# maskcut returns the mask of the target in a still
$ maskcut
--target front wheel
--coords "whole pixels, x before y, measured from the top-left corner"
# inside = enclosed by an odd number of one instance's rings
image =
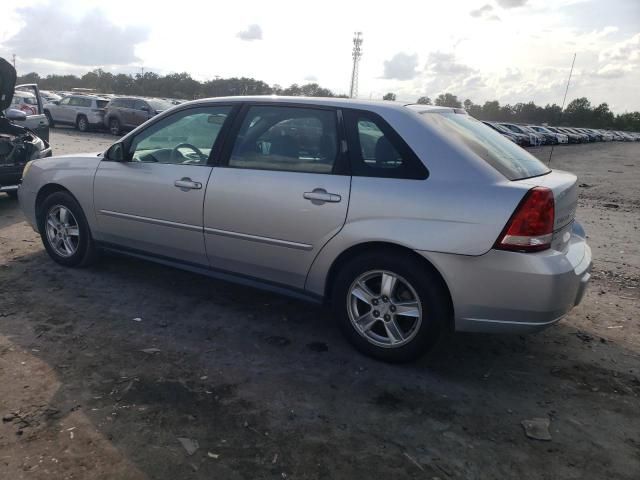
[[[417,262],[408,254],[383,251],[361,255],[345,265],[337,275],[333,290],[332,299],[335,315],[348,340],[360,351],[375,358],[392,362],[411,361],[430,351],[440,340],[450,318],[449,295],[437,274],[421,262]]]
[[[39,231],[46,250],[50,257],[56,262],[65,266],[74,267],[89,265],[95,256],[95,249],[88,223],[80,205],[69,193],[60,191],[49,195],[44,201],[40,210],[39,221]]]

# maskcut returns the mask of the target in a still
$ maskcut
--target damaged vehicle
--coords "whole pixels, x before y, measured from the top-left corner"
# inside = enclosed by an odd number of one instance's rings
[[[12,65],[4,59],[0,57],[0,191],[14,197],[17,195],[18,186],[21,180],[24,167],[31,160],[52,156],[52,151],[48,142],[27,126],[31,122],[35,121],[40,130],[45,132],[48,139],[48,125],[40,126],[39,119],[30,118],[38,115],[27,116],[25,112],[10,108],[13,98],[16,79],[16,72]],[[37,86],[35,86],[37,95]]]

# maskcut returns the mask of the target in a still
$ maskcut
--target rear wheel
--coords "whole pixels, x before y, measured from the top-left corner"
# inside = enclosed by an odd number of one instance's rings
[[[406,254],[391,252],[372,252],[357,257],[344,266],[336,277],[332,297],[334,312],[345,335],[354,346],[363,353],[385,361],[398,362],[414,360],[431,350],[441,338],[450,316],[448,293],[436,273]]]
[[[66,266],[73,267],[88,265],[95,258],[95,247],[87,221],[82,209],[75,199],[68,192],[55,192],[44,200],[39,217],[39,230],[45,248],[52,259],[58,263]]]
[[[77,120],[76,125],[78,130],[82,132],[85,132],[89,130],[89,124],[87,118],[82,115],[77,118]]]
[[[111,134],[116,136],[120,135],[121,130],[121,126],[120,121],[116,118],[111,118],[109,121],[109,129]]]

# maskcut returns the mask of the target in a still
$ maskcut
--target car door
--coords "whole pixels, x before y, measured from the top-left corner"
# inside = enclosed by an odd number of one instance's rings
[[[140,100],[136,100],[134,104],[133,114],[132,114],[134,125],[136,126],[140,125],[145,122],[151,117],[150,113],[151,109],[147,102]]]
[[[100,240],[123,247],[189,263],[208,266],[203,235],[203,206],[206,187],[212,168],[209,162],[213,149],[232,110],[230,105],[213,106],[182,109],[153,123],[132,137],[127,137],[122,145],[125,161],[112,161],[106,158],[100,164],[94,179],[94,205]]]
[[[225,149],[221,165],[214,169],[207,188],[204,211],[205,242],[211,267],[296,288],[303,288],[307,273],[317,253],[344,225],[349,200],[350,176],[344,171],[346,158],[339,146],[344,144],[340,135],[337,109],[279,104],[245,106]]]
[[[36,101],[35,107],[36,113],[32,115],[28,115],[26,120],[23,122],[15,122],[21,125],[32,130],[41,138],[47,141],[49,140],[49,124],[45,115],[42,100],[38,86],[35,84],[24,84],[16,86],[16,88],[33,94]]]
[[[61,99],[58,104],[51,106],[50,113],[54,122],[59,122],[68,123],[70,115],[69,114],[70,107],[70,103],[73,97],[69,96]]]

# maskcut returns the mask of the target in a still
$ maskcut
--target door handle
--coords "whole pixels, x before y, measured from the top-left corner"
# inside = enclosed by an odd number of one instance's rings
[[[341,196],[337,194],[329,193],[325,190],[320,188],[316,188],[311,192],[305,192],[302,197],[304,198],[318,204],[326,202],[337,203],[341,201]]]
[[[201,189],[202,187],[202,183],[192,181],[189,177],[185,177],[183,178],[174,182],[174,186],[184,190],[197,189]]]

